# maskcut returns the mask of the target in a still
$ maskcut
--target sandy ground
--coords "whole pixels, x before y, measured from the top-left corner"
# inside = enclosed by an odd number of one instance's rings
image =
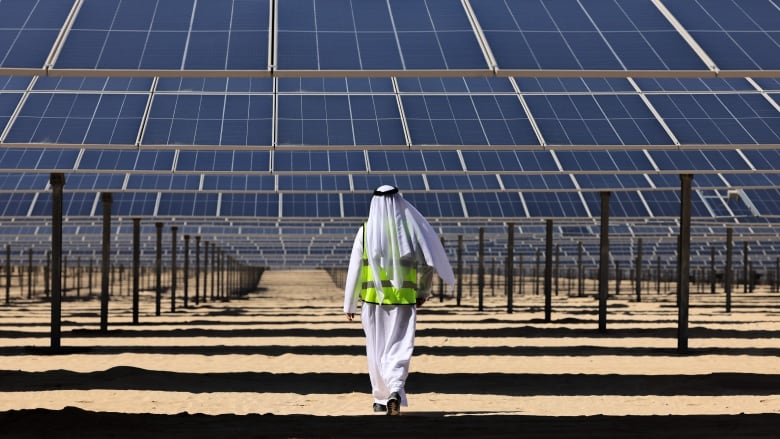
[[[419,310],[416,348],[407,385],[409,404],[398,419],[372,413],[362,331],[359,322],[347,322],[341,311],[342,293],[322,271],[267,271],[258,291],[238,300],[206,302],[169,313],[170,297],[164,297],[162,316],[154,317],[154,297],[144,292],[140,325],[132,325],[128,296],[112,297],[108,333],[99,332],[99,303],[95,298],[64,301],[62,351],[49,350],[50,304],[15,295],[10,305],[0,305],[0,437],[214,437],[232,433],[236,437],[515,437],[778,437],[780,420],[780,295],[760,290],[752,294],[735,293],[731,314],[724,311],[724,295],[693,294],[691,300],[688,353],[677,351],[677,313],[673,295],[646,293],[639,304],[626,295],[610,298],[607,332],[598,332],[597,301],[590,297],[554,296],[551,322],[544,322],[544,297],[532,294],[514,297],[514,313],[507,314],[504,294],[486,292],[484,311],[478,311],[476,293],[465,292],[460,308],[451,297],[432,299]]]

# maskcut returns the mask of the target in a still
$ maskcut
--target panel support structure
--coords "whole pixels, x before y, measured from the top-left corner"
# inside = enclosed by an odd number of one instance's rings
[[[606,332],[607,327],[606,322],[609,273],[609,201],[611,193],[607,191],[600,192],[601,206],[600,243],[599,276],[599,306],[598,313],[599,317],[598,328],[599,332]]]
[[[62,266],[62,222],[63,188],[65,184],[65,177],[63,173],[52,173],[50,176],[50,183],[53,192],[52,197],[52,284],[51,311],[51,328],[50,347],[57,350],[61,345],[61,328]]]
[[[507,296],[507,313],[513,313],[513,290],[514,286],[513,283],[514,277],[513,273],[514,263],[514,223],[507,223],[508,230],[507,239],[507,250],[505,274],[505,292]]]
[[[678,289],[679,293],[678,320],[678,352],[686,352],[688,348],[689,287],[690,259],[691,223],[691,186],[693,178],[693,174],[683,174],[679,176],[681,181],[680,238],[679,268]]]
[[[160,317],[161,311],[162,277],[162,234],[163,222],[155,222],[156,234],[156,260],[155,271],[156,269],[155,278],[155,315]]]
[[[726,302],[725,307],[725,312],[730,313],[731,311],[731,298],[733,274],[732,268],[733,260],[733,228],[726,228],[726,265],[724,275],[724,280],[725,298]]]
[[[545,322],[551,322],[551,308],[552,286],[553,256],[552,233],[553,235],[553,220],[549,219],[546,222],[545,256],[544,283],[544,294],[545,298],[544,317]]]
[[[141,218],[133,218],[133,256],[132,265],[133,263],[132,274],[133,279],[132,282],[132,324],[139,324],[139,295],[140,261],[140,224]]]
[[[109,290],[110,251],[110,239],[112,200],[112,194],[108,192],[103,192],[101,196],[103,210],[102,253],[101,278],[101,303],[100,326],[101,332],[107,332],[108,328],[108,312]]]

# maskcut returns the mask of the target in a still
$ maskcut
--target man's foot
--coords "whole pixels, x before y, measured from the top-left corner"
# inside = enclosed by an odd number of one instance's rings
[[[400,415],[400,410],[401,400],[400,396],[397,392],[393,392],[388,399],[387,404],[387,416],[396,416]]]
[[[374,403],[373,406],[373,411],[376,412],[385,412],[387,409],[386,405],[385,405],[378,403]]]

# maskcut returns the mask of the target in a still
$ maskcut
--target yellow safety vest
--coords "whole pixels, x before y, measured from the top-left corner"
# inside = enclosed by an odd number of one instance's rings
[[[384,297],[381,304],[390,305],[409,305],[416,304],[417,284],[417,265],[415,260],[402,260],[403,276],[403,283],[401,288],[397,289],[393,287],[384,269],[380,270],[381,284]],[[361,289],[360,296],[363,301],[369,303],[380,304],[379,299],[377,295],[376,284],[373,277],[373,273],[369,266],[365,241],[365,226],[364,224],[363,241],[363,249],[361,275]]]

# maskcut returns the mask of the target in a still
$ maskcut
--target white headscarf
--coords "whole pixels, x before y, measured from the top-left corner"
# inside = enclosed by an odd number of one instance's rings
[[[368,264],[373,274],[373,279],[380,279],[380,269],[385,270],[392,285],[399,290],[403,283],[403,268],[401,264],[401,258],[416,258],[421,252],[427,265],[435,268],[440,278],[451,287],[455,284],[454,274],[439,237],[430,224],[414,206],[403,198],[394,186],[384,185],[376,189],[370,205],[369,215],[364,229]],[[383,299],[381,288],[377,288],[380,304]]]

